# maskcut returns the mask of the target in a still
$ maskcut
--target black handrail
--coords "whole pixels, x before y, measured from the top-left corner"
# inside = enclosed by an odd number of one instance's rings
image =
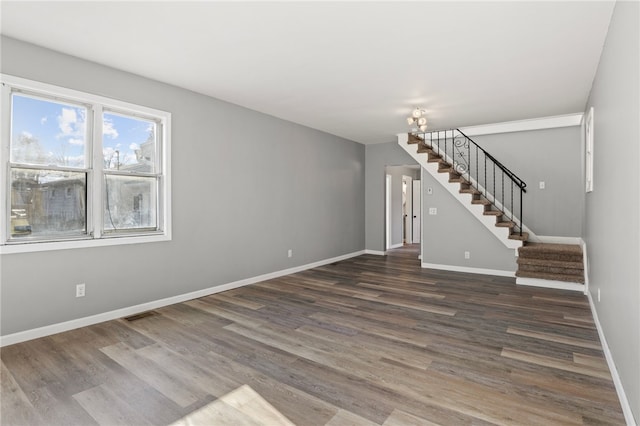
[[[451,163],[451,170],[462,176],[471,186],[477,190],[511,221],[515,223],[521,236],[523,231],[523,195],[526,191],[526,183],[494,157],[459,129],[450,129],[450,130],[416,133],[415,135],[422,139],[429,148],[434,149],[434,144],[437,149],[436,153],[442,157],[447,163]],[[505,198],[505,178],[509,179],[511,186],[511,196]],[[502,180],[501,186],[496,187],[496,179],[499,172]],[[519,188],[519,196],[514,200],[514,187]],[[488,177],[492,179],[492,183],[487,181]],[[442,140],[444,140],[444,151],[442,147]],[[500,207],[496,204],[500,198]],[[482,155],[484,161],[479,161]],[[451,148],[447,147],[451,141]],[[444,133],[444,139],[440,138]],[[475,162],[475,170],[472,169]],[[496,191],[500,192],[499,197]],[[481,165],[485,166],[480,169]]]

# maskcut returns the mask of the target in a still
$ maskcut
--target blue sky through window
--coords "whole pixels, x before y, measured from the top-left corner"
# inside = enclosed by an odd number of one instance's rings
[[[84,106],[32,97],[14,93],[12,100],[11,161],[31,164],[86,168],[87,129],[87,110]],[[156,125],[153,121],[130,117],[106,111],[103,115],[102,148],[105,168],[118,169],[122,166],[139,163],[141,156],[141,148],[146,141],[153,140]],[[155,153],[155,146],[150,147],[146,144],[148,152]]]
[[[86,126],[86,108],[82,106],[45,100],[14,94],[12,106],[11,152],[12,161],[33,164],[78,167],[85,168]]]

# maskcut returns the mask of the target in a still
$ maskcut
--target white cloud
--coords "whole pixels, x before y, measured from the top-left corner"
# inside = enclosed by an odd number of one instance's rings
[[[30,139],[32,139],[34,135],[26,131],[22,131],[20,135],[21,138]]]
[[[42,117],[40,121],[41,125],[45,125],[43,124],[47,123],[47,118],[48,120],[47,116],[43,116],[45,117]]]
[[[76,126],[78,122],[78,118],[75,109],[62,108],[62,113],[58,117],[58,121],[59,127],[63,135],[72,135],[76,130]]]
[[[84,146],[85,142],[84,139],[69,138],[68,143],[72,145]]]
[[[138,144],[134,143],[131,143],[129,147],[129,149],[134,151],[139,149],[140,148]]]
[[[111,139],[116,139],[119,135],[119,134],[116,128],[115,128],[112,120],[105,118],[103,121],[103,125],[102,129],[103,131],[103,135],[111,137]]]

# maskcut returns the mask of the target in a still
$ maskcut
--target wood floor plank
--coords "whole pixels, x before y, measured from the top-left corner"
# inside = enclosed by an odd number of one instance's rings
[[[142,380],[176,403],[183,407],[196,403],[202,395],[197,395],[190,386],[186,385],[178,378],[171,375],[164,369],[160,366],[138,354],[134,350],[123,343],[119,343],[101,349],[101,351]]]
[[[37,413],[28,398],[11,373],[6,367],[4,362],[0,362],[0,381],[0,424],[11,425],[11,424],[20,425],[44,425],[46,423]]]
[[[526,330],[518,327],[507,327],[507,333],[530,337],[545,341],[556,342],[579,347],[594,349],[600,349],[599,343],[592,341],[559,335],[557,334]]]
[[[175,424],[257,425],[292,424],[303,426],[342,425],[555,425],[624,424],[624,419],[586,296],[575,292],[520,286],[511,278],[420,268],[417,246],[406,246],[381,255],[364,255],[154,310],[154,314],[131,321],[120,319],[2,348],[1,423],[10,425]]]
[[[130,406],[119,396],[104,385],[101,385],[73,395],[73,397],[93,418],[99,425],[118,425],[123,424],[130,425],[146,425],[151,424]]]

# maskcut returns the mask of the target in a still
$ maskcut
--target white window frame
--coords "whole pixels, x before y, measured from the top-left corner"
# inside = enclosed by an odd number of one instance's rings
[[[127,244],[145,243],[171,240],[171,171],[170,163],[171,153],[171,113],[114,99],[4,74],[0,74],[0,82],[2,83],[0,117],[1,139],[0,164],[0,212],[3,219],[0,225],[0,254],[5,254],[94,247]],[[93,132],[87,139],[92,142],[87,148],[92,158],[87,176],[87,235],[81,238],[54,240],[9,241],[9,211],[10,207],[9,174],[9,162],[11,131],[11,94],[13,90],[20,90],[52,99],[60,98],[91,106],[87,114],[92,114]],[[137,117],[156,120],[160,125],[158,153],[161,157],[158,163],[161,176],[158,183],[158,230],[102,235],[103,210],[102,121],[104,109]]]

